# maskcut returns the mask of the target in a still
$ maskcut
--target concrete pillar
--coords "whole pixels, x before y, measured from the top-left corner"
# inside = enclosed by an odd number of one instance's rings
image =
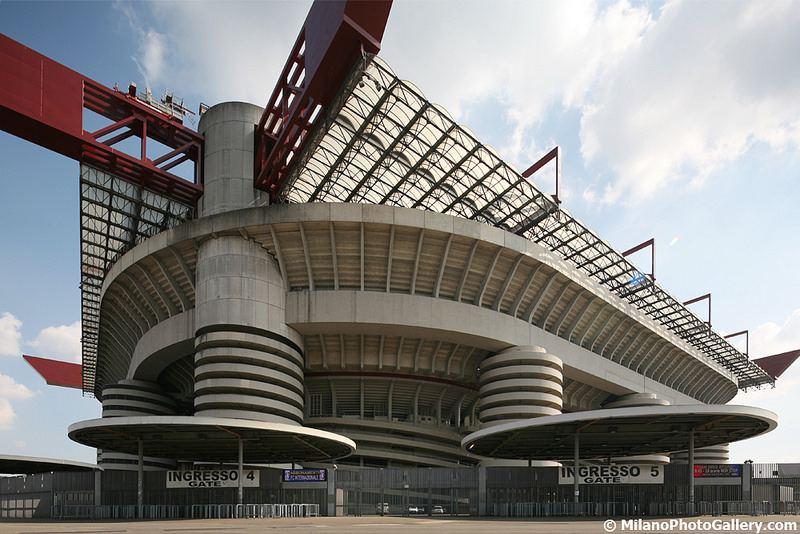
[[[199,215],[206,216],[242,208],[267,202],[268,197],[267,193],[253,188],[255,128],[261,117],[263,109],[252,104],[237,102],[226,102],[211,107],[200,118],[198,132],[205,136],[203,164],[204,168],[204,194],[199,203]]]
[[[141,519],[143,510],[143,469],[144,465],[143,442],[140,438],[138,441],[138,453],[137,476],[137,502],[138,518]]]
[[[336,468],[329,468],[327,472],[328,476],[326,492],[326,504],[327,502],[326,516],[331,517],[336,516],[336,483],[335,485],[336,472]]]
[[[729,446],[728,442],[719,445],[697,448],[695,450],[695,463],[699,464],[708,463],[718,464],[729,463],[730,459]],[[688,463],[687,451],[681,451],[671,454],[672,463]]]
[[[511,421],[543,416],[561,414],[562,404],[563,365],[561,359],[547,353],[544,348],[533,346],[517,346],[505,350],[482,361],[480,365],[479,390],[479,420],[482,428]]]
[[[574,503],[576,504],[576,508],[575,512],[577,515],[577,505],[579,502],[579,497],[580,493],[579,488],[580,479],[579,474],[579,463],[580,459],[579,446],[579,431],[576,431],[574,438],[574,478],[573,476]]]
[[[665,406],[671,404],[667,400],[659,398],[655,393],[647,392],[633,393],[621,396],[603,405],[603,409],[651,406]],[[670,456],[664,453],[611,458],[611,463],[618,464],[650,464],[661,465],[670,463]]]
[[[689,433],[688,460],[688,490],[689,512],[690,516],[694,514],[695,491],[694,470],[694,456],[695,452],[694,445],[694,430],[692,429]]]
[[[238,466],[237,489],[237,504],[242,505],[243,503],[243,441],[240,436],[238,439]]]
[[[160,385],[156,383],[142,380],[126,379],[106,386],[102,391],[102,417],[121,417],[163,415],[173,415],[178,410],[174,399],[164,393]],[[107,470],[136,470],[138,461],[137,455],[98,449],[98,465]],[[144,467],[148,470],[156,470],[173,469],[176,464],[174,460],[151,457],[143,457]]]
[[[487,468],[484,466],[478,466],[478,516],[487,516]]]
[[[257,243],[238,234],[216,236],[201,243],[198,248],[196,270],[195,415],[248,419],[301,425],[304,415],[304,397],[302,337],[285,324],[285,284],[276,261]],[[204,217],[267,202],[253,186],[254,129],[263,109],[250,104],[232,102],[215,105],[203,114],[198,130],[205,135],[204,172],[204,193],[200,205],[200,215]]]
[[[97,469],[94,473],[94,505],[98,506],[102,505],[102,471]]]

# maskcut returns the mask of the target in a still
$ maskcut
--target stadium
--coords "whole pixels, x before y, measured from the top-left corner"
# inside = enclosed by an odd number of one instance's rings
[[[727,513],[718,502],[756,502],[772,511],[793,511],[800,470],[728,463],[727,444],[774,430],[778,416],[763,409],[726,404],[742,389],[770,387],[800,352],[751,360],[686,307],[656,283],[655,275],[636,268],[630,256],[656,247],[652,241],[618,252],[562,207],[558,194],[559,148],[520,173],[377,56],[391,3],[315,2],[266,108],[230,101],[202,109],[197,132],[182,124],[183,108],[170,98],[158,102],[136,90],[109,89],[4,36],[0,37],[0,68],[10,82],[0,95],[2,129],[80,161],[82,356],[80,367],[26,356],[49,383],[80,389],[102,403],[102,417],[70,425],[69,438],[97,449],[97,466],[55,464],[44,459],[0,458],[0,471],[31,475],[0,480],[0,517],[224,517],[321,514],[593,515]],[[54,97],[44,106],[14,96],[33,86]],[[84,108],[106,117],[107,125],[90,131],[79,121]],[[556,175],[556,194],[543,193],[532,180],[548,170]],[[140,154],[123,154],[114,145],[131,137],[142,140]],[[153,160],[146,155],[147,138],[169,147]],[[185,163],[195,164],[189,180],[170,171]]]

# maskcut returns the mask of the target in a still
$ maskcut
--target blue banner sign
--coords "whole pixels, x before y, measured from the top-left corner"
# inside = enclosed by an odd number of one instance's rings
[[[284,469],[282,472],[282,482],[327,482],[327,469],[321,468],[323,469]]]
[[[629,285],[635,287],[640,285],[646,282],[647,278],[645,274],[638,272],[636,274],[632,276],[629,282]]]
[[[742,477],[742,464],[694,464],[694,478],[719,477]]]

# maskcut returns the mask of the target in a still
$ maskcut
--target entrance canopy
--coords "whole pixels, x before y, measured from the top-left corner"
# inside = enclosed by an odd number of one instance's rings
[[[146,456],[192,461],[237,462],[239,439],[243,441],[243,461],[250,463],[275,463],[331,460],[352,454],[357,446],[353,441],[343,436],[329,432],[295,425],[236,419],[195,416],[147,416],[143,417],[119,417],[89,420],[73,424],[68,429],[69,438],[84,445],[123,453],[138,454],[138,443],[142,441],[143,451]]]
[[[690,430],[694,430],[695,447],[699,448],[742,440],[771,431],[777,426],[777,415],[769,411],[753,407],[729,405],[672,405],[605,409],[555,415],[510,422],[482,429],[467,436],[462,440],[462,446],[470,453],[495,458],[543,460],[556,460],[574,458],[574,435],[579,432],[580,457],[585,459],[617,457],[687,450]]]
[[[90,471],[100,469],[97,465],[69,460],[15,455],[0,455],[0,473],[5,474],[31,474],[58,471]]]

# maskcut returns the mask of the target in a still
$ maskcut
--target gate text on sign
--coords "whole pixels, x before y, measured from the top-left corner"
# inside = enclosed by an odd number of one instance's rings
[[[579,483],[600,485],[605,484],[661,484],[664,480],[664,474],[663,467],[659,465],[600,465],[598,466],[580,466],[578,471]],[[562,466],[559,470],[559,484],[574,484],[575,467]]]
[[[239,482],[239,470],[199,470],[167,471],[166,488],[224,488],[228,487],[233,488],[238,487]],[[244,470],[242,473],[242,483],[243,487],[259,487],[260,470]]]

